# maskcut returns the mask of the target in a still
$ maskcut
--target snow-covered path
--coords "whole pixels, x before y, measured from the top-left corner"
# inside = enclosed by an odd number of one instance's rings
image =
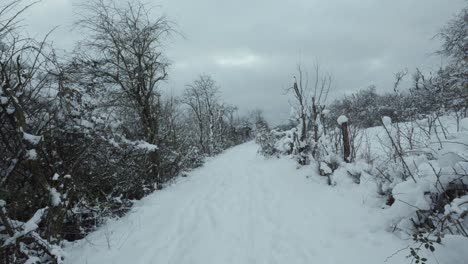
[[[109,223],[83,240],[69,247],[67,263],[126,264],[163,264],[167,263],[176,264],[273,263],[321,263],[351,263],[370,264],[383,263],[387,257],[405,245],[403,241],[384,231],[381,210],[364,205],[365,200],[353,186],[339,187],[329,187],[316,175],[311,174],[310,168],[296,169],[294,162],[286,158],[267,160],[256,154],[257,146],[252,143],[247,143],[229,150],[206,163],[203,167],[191,172],[187,178],[182,178],[174,185],[153,194],[140,201],[126,217]],[[406,251],[390,259],[387,263],[408,263]]]

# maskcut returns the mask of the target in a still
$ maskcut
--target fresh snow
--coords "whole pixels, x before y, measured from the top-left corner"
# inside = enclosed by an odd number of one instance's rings
[[[410,250],[405,248],[412,242],[396,236],[387,226],[388,209],[382,209],[384,202],[368,184],[355,184],[351,181],[339,180],[336,186],[327,186],[325,177],[317,175],[315,166],[305,166],[297,169],[294,161],[285,157],[266,159],[256,153],[258,148],[254,143],[247,143],[231,149],[207,162],[204,166],[189,173],[187,178],[180,178],[176,183],[137,202],[132,210],[124,218],[109,221],[85,239],[69,244],[66,248],[66,263],[75,264],[152,264],[207,264],[250,263],[281,264],[340,263],[361,264],[392,263],[397,264],[411,263],[406,257]],[[462,240],[458,237],[445,236],[443,242],[447,247],[437,245],[434,253],[439,264],[465,263],[468,258],[466,239]],[[458,200],[453,210],[461,206]],[[436,263],[429,254],[430,263]]]
[[[40,263],[41,259],[38,257],[31,257],[23,264],[33,264]]]
[[[138,144],[135,146],[139,149],[141,149],[146,150],[150,152],[154,151],[158,149],[157,145],[152,144],[144,141],[138,141]]]
[[[390,127],[392,124],[392,120],[391,118],[387,116],[383,116],[382,119],[382,123],[383,123],[385,127]]]
[[[42,138],[42,136],[38,136],[26,133],[27,132],[23,132],[23,139],[34,145],[37,145],[40,141]]]
[[[34,149],[29,149],[31,150],[27,150],[26,154],[26,158],[29,160],[36,160],[37,158],[37,151]]]
[[[21,226],[21,230],[16,232],[13,236],[5,240],[3,247],[15,243],[17,239],[25,235],[26,234],[30,233],[38,228],[38,224],[40,223],[43,216],[47,208],[43,208],[38,210],[37,210],[33,217]]]
[[[53,181],[55,181],[59,180],[59,176],[60,178],[59,174],[55,173],[52,178]]]
[[[8,98],[3,96],[0,96],[0,105],[6,105],[8,102]]]
[[[341,125],[344,123],[348,122],[348,118],[346,116],[342,115],[338,117],[337,122],[340,126]]]
[[[60,195],[56,189],[54,188],[49,188],[50,195],[51,199],[51,202],[53,206],[58,206],[60,204],[61,200]]]
[[[445,205],[445,214],[447,215],[451,213],[455,213],[460,215],[468,213],[468,195],[464,195],[463,197],[459,198],[455,198],[451,204],[449,205]]]
[[[320,162],[320,169],[326,174],[324,175],[328,175],[332,174],[333,171],[332,170],[325,162]]]

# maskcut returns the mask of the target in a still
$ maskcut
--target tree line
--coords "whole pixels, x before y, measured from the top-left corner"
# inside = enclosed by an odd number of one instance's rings
[[[447,63],[436,71],[426,75],[416,68],[411,75],[407,68],[394,74],[395,81],[391,92],[378,93],[374,84],[368,87],[330,102],[328,98],[333,79],[331,74],[323,71],[319,65],[315,64],[310,72],[302,65],[298,65],[292,85],[286,90],[291,98],[292,114],[288,122],[275,128],[275,133],[268,135],[271,130],[266,122],[257,123],[264,128],[261,133],[257,134],[257,139],[265,145],[260,151],[269,156],[284,150],[282,145],[275,148],[271,140],[284,136],[284,131],[289,131],[286,147],[287,153],[292,152],[297,154],[304,153],[304,157],[298,159],[300,163],[308,164],[307,156],[317,159],[320,155],[318,149],[322,145],[333,145],[336,140],[332,140],[331,144],[320,144],[320,138],[340,137],[332,133],[338,126],[337,121],[341,115],[345,115],[349,121],[351,133],[355,135],[358,129],[378,126],[382,125],[382,116],[388,116],[395,122],[408,122],[428,118],[431,123],[438,122],[438,118],[443,115],[452,114],[456,116],[458,131],[460,120],[468,116],[468,44],[467,39],[468,25],[467,21],[468,13],[468,8],[464,7],[459,14],[447,23],[436,36],[442,40],[442,48],[435,53],[446,59]],[[408,80],[409,87],[401,88],[404,79]]]
[[[163,49],[166,40],[176,33],[174,23],[164,16],[154,15],[147,6],[137,1],[119,4],[109,0],[92,0],[78,6],[80,15],[75,25],[83,37],[70,52],[59,55],[48,40],[50,34],[39,40],[28,37],[21,25],[20,17],[25,10],[35,6],[24,0],[12,0],[0,5],[0,263],[62,263],[61,246],[63,241],[80,239],[100,225],[106,218],[123,215],[131,206],[132,200],[139,199],[169,182],[178,175],[202,164],[204,157],[218,154],[225,149],[250,139],[252,127],[250,118],[239,115],[237,107],[223,103],[219,86],[210,75],[201,75],[187,86],[182,96],[176,97],[164,89],[164,83],[169,77],[170,63]]]

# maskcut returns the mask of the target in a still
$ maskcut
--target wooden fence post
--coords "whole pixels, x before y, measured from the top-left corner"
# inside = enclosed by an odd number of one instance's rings
[[[337,121],[338,121],[338,123],[341,127],[343,142],[343,147],[344,161],[348,163],[350,162],[350,157],[351,151],[350,146],[350,142],[348,130],[348,121],[347,117],[343,116],[340,116]]]
[[[344,160],[345,162],[349,163],[350,161],[350,143],[348,129],[348,122],[343,122],[345,123],[342,123],[341,127],[343,139]]]

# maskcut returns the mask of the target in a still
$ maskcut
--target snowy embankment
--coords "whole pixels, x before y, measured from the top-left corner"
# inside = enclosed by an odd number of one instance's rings
[[[84,240],[73,243],[66,248],[67,256],[66,263],[87,264],[168,263],[180,264],[197,263],[237,263],[305,263],[357,263],[361,264],[392,263],[408,263],[408,251],[404,250],[390,258],[392,254],[408,245],[412,241],[405,241],[386,231],[385,218],[381,205],[385,203],[367,184],[342,183],[332,187],[328,186],[324,178],[315,174],[310,165],[297,169],[294,161],[287,158],[266,159],[257,154],[257,146],[253,143],[247,143],[231,149],[211,160],[172,186],[151,195],[138,202],[128,215],[116,221],[110,221]],[[446,250],[439,245],[434,253],[441,264],[463,263],[468,257],[468,252],[459,244]]]
[[[378,193],[391,194],[392,205],[386,213],[390,216],[386,219],[389,225],[403,237],[414,229],[415,225],[422,229],[427,226],[434,227],[430,233],[432,237],[445,234],[458,234],[462,244],[466,245],[467,235],[465,228],[468,224],[465,216],[468,211],[468,196],[466,192],[468,164],[468,118],[461,119],[458,123],[452,116],[444,116],[429,122],[428,118],[412,122],[393,124],[389,120],[386,125],[387,131],[382,127],[376,127],[365,130],[362,139],[362,144],[358,152],[361,163],[361,169],[374,175],[374,180],[379,186]]]

